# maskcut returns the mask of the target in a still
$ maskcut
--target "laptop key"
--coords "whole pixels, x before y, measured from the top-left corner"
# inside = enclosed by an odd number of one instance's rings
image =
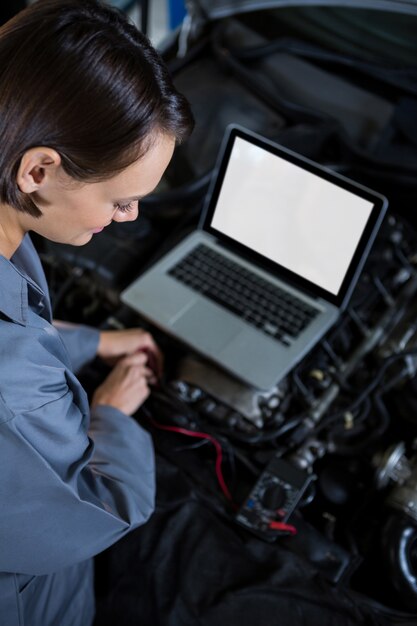
[[[272,284],[230,259],[226,259],[207,246],[201,244],[169,271],[170,275],[189,287],[238,316],[270,337],[286,345],[291,345],[291,337],[296,337],[316,314],[316,310],[279,287]]]
[[[278,332],[278,327],[273,325],[274,324],[266,323],[263,327],[264,332],[270,335],[275,336]]]

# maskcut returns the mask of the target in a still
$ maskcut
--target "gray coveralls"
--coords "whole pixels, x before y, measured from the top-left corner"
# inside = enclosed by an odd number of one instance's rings
[[[57,330],[51,323],[51,308],[46,282],[38,255],[27,235],[12,260],[0,256],[0,626],[89,626],[93,618],[94,608],[92,557],[115,542],[132,529],[145,522],[153,511],[155,490],[154,454],[150,437],[132,418],[110,406],[100,406],[90,411],[86,394],[73,372],[96,355],[98,332],[85,326]]]

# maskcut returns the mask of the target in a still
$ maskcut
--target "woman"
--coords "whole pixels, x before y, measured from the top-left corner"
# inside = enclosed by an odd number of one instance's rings
[[[30,230],[56,242],[83,245],[113,221],[131,221],[138,216],[138,201],[156,187],[172,155],[175,143],[185,139],[193,124],[187,102],[176,91],[161,60],[145,38],[122,15],[96,0],[38,0],[0,29],[0,352],[0,624],[7,626],[89,626],[94,616],[91,557],[106,548],[132,529],[146,521],[152,511],[154,498],[154,471],[152,447],[148,434],[130,417],[148,396],[150,383],[160,374],[161,356],[151,337],[138,329],[115,333],[52,325],[48,291],[38,257],[27,235]],[[94,393],[91,407],[73,371],[97,355],[118,360],[108,378]]]

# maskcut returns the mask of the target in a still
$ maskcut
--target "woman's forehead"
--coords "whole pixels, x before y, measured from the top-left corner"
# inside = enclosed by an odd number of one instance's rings
[[[175,145],[175,139],[168,135],[162,135],[154,142],[153,142],[147,152],[140,158],[123,170],[110,178],[102,181],[101,187],[114,198],[119,200],[123,199],[130,200],[138,199],[150,193],[156,187],[172,156]]]

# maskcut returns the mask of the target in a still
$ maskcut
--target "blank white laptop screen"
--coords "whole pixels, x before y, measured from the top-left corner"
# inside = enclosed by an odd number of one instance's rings
[[[240,138],[236,137],[211,224],[217,230],[333,294],[337,295],[372,210],[374,204],[358,196]]]

